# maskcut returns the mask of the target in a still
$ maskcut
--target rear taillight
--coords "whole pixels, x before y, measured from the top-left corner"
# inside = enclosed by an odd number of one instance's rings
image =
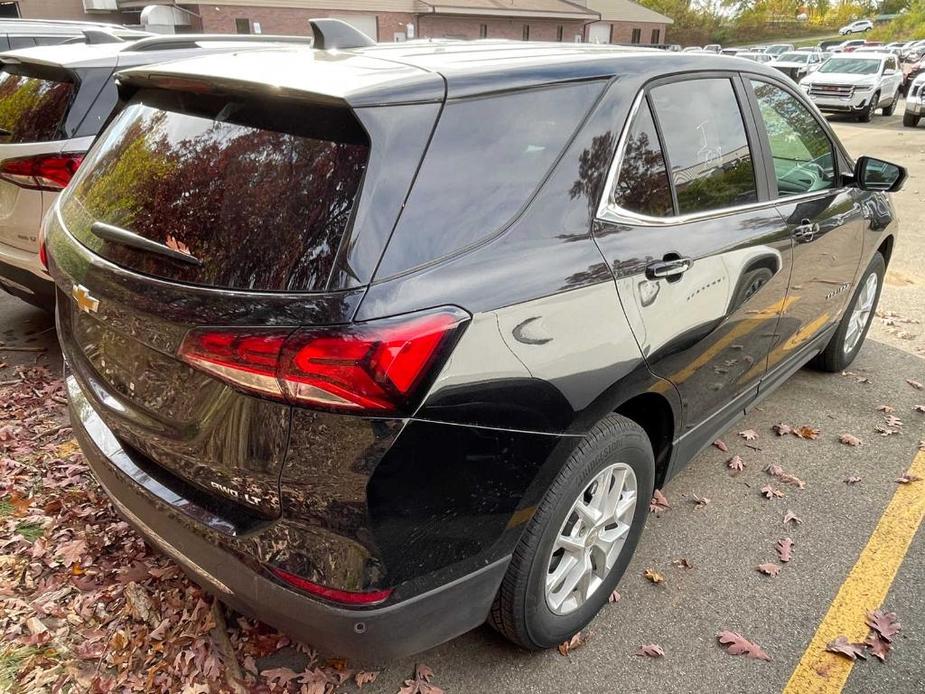
[[[271,330],[228,328],[198,328],[189,332],[179,351],[179,357],[189,364],[237,387],[260,395],[301,405],[341,411],[367,412],[384,414],[410,413],[425,387],[450,350],[468,316],[458,309],[449,308],[413,315],[335,327]]]
[[[13,183],[21,187],[34,190],[61,191],[66,187],[78,169],[83,159],[84,154],[52,154],[10,159],[0,162],[0,179]]]
[[[358,606],[366,606],[378,604],[386,600],[393,593],[392,589],[358,592],[345,591],[324,586],[278,568],[270,567],[270,571],[278,578],[287,584],[312,595],[345,605]]]

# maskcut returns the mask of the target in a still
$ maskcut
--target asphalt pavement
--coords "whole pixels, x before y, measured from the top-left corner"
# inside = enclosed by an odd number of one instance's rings
[[[650,516],[636,555],[618,589],[622,599],[606,608],[590,627],[586,644],[565,657],[556,651],[533,654],[515,649],[486,626],[415,657],[388,664],[365,692],[395,692],[417,663],[426,663],[435,673],[433,682],[448,692],[560,693],[565,692],[781,692],[785,688],[832,603],[900,486],[895,479],[914,462],[919,442],[925,438],[925,415],[912,409],[925,401],[925,393],[910,386],[906,379],[925,381],[925,188],[925,128],[903,129],[899,110],[893,117],[876,116],[870,125],[832,119],[836,129],[852,155],[869,154],[907,165],[912,177],[897,199],[902,228],[881,300],[880,314],[850,374],[834,375],[802,370],[722,437],[730,450],[707,449],[664,489],[672,508]],[[897,613],[903,629],[886,664],[873,659],[853,665],[843,692],[925,692],[925,530],[910,528],[911,546],[890,541],[875,562],[901,561],[896,577],[872,575],[869,580],[889,587],[882,606]],[[0,298],[0,381],[10,377],[13,366],[38,362],[60,368],[52,321],[47,315],[5,295]],[[726,654],[717,644],[717,631],[736,630],[765,649],[772,659],[769,663]],[[775,542],[787,536],[794,540],[793,557],[775,578],[760,574],[755,566],[776,559]],[[770,427],[778,422],[819,428],[816,441],[776,435]],[[884,420],[878,406],[891,405],[903,423],[899,435],[881,436],[874,428]],[[773,463],[806,482],[803,489],[774,480],[764,469]],[[656,660],[633,655],[640,644],[659,643],[666,655]],[[734,477],[724,464],[733,453],[743,456],[746,469]],[[666,580],[657,586],[642,577],[646,568],[658,571]],[[784,497],[766,500],[759,490],[770,482]],[[853,448],[838,441],[845,432],[861,438],[864,444]],[[827,684],[828,665],[820,673],[822,691],[839,691],[833,680]],[[749,442],[736,433],[750,428],[759,439]],[[800,524],[782,522],[788,510],[803,520]],[[693,494],[711,499],[705,507],[697,508]]]

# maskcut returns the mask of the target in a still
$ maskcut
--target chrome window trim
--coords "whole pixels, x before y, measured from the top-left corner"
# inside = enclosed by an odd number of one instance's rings
[[[633,122],[643,101],[646,97],[647,87],[642,87],[629,112],[617,144],[616,152],[607,175],[595,218],[599,221],[649,226],[671,226],[737,214],[746,211],[763,209],[793,202],[798,202],[843,192],[846,186],[838,186],[791,196],[780,196],[767,200],[735,206],[665,217],[655,217],[627,210],[610,201],[611,194],[624,158],[626,140]],[[839,150],[826,131],[826,135],[834,154]]]

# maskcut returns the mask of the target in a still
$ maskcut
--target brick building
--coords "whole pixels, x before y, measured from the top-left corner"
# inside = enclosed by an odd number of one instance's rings
[[[313,17],[333,17],[345,20],[382,43],[416,38],[498,38],[522,40],[642,44],[664,43],[671,19],[628,0],[217,0],[211,2],[175,2],[165,0],[0,0],[0,10],[13,8],[20,16],[38,18],[89,19],[147,25],[158,31],[226,33],[255,33],[301,35],[309,33],[308,20]],[[154,11],[147,9],[153,5],[161,6]]]

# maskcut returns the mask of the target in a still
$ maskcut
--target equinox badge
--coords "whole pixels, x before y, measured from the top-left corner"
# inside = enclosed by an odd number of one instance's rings
[[[99,300],[92,296],[87,288],[81,285],[75,285],[72,289],[71,294],[80,310],[88,313],[97,312],[99,305]]]

